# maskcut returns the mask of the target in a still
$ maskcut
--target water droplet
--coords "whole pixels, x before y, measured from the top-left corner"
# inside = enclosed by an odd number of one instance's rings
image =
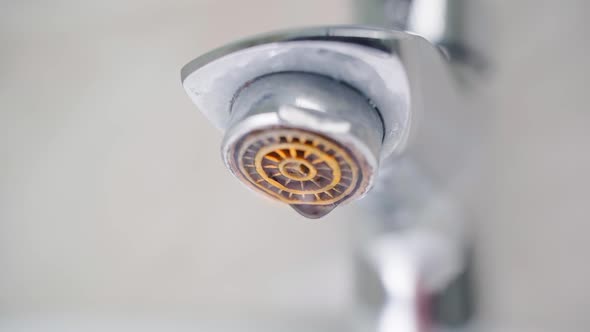
[[[337,204],[322,205],[318,205],[292,204],[291,207],[300,214],[305,217],[311,219],[318,219],[330,213],[333,209],[337,207]]]

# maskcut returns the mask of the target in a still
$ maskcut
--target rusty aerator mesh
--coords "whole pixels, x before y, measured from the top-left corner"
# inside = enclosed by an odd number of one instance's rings
[[[348,149],[342,146],[333,140],[319,134],[299,129],[279,128],[250,132],[238,141],[234,148],[233,161],[240,173],[240,177],[251,187],[263,193],[272,198],[290,205],[301,214],[309,218],[318,218],[328,213],[344,200],[353,194],[358,187],[362,177],[358,163]]]

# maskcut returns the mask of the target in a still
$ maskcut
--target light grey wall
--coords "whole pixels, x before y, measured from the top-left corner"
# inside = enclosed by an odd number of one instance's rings
[[[266,316],[279,313],[323,316],[340,312],[347,306],[350,294],[348,223],[352,209],[342,209],[321,222],[304,220],[291,210],[249,193],[223,166],[218,152],[221,136],[193,106],[181,87],[179,69],[197,55],[238,38],[269,30],[306,25],[349,23],[353,13],[347,0],[305,1],[254,0],[250,1],[61,1],[3,1],[0,9],[0,316],[64,313],[181,313],[189,316],[206,315]]]
[[[494,73],[490,76],[487,95],[494,105],[490,117],[491,146],[487,154],[487,168],[480,184],[476,245],[478,249],[480,297],[482,317],[499,331],[587,331],[590,324],[590,265],[586,257],[590,249],[588,238],[590,231],[590,111],[588,79],[590,75],[590,39],[587,35],[590,30],[590,2],[582,0],[565,1],[486,1],[472,9],[481,14],[472,17],[471,30],[476,31],[485,15],[494,22],[495,38],[488,43],[482,38],[478,42],[492,58]]]

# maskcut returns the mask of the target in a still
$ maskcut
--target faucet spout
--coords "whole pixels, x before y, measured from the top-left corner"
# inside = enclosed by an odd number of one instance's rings
[[[439,52],[421,37],[391,30],[356,26],[337,26],[282,32],[257,37],[217,49],[190,62],[182,70],[183,85],[193,101],[214,124],[225,132],[221,150],[224,162],[232,174],[253,190],[277,201],[285,203],[307,218],[320,218],[338,206],[365,196],[373,185],[381,160],[400,155],[409,136],[412,117],[421,113],[423,80],[422,67],[429,68],[431,64],[419,63],[418,58],[440,58]]]

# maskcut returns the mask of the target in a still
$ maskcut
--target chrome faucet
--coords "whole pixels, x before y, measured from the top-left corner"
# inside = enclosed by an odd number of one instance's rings
[[[361,203],[368,213],[359,233],[363,235],[358,254],[359,297],[362,331],[426,331],[443,326],[451,321],[464,327],[472,312],[469,288],[468,245],[463,207],[454,192],[468,170],[470,152],[478,142],[464,139],[474,125],[464,111],[456,89],[456,77],[449,59],[466,65],[466,48],[451,38],[446,19],[439,18],[442,25],[427,32],[430,42],[416,34],[381,27],[353,26],[319,27],[277,32],[255,37],[219,48],[193,60],[182,69],[182,84],[194,103],[224,135],[221,151],[223,160],[232,174],[255,192],[288,205],[307,218],[320,218],[341,204],[351,203],[366,196]],[[383,18],[382,22],[401,29],[419,25],[418,1],[385,1],[398,15]]]

